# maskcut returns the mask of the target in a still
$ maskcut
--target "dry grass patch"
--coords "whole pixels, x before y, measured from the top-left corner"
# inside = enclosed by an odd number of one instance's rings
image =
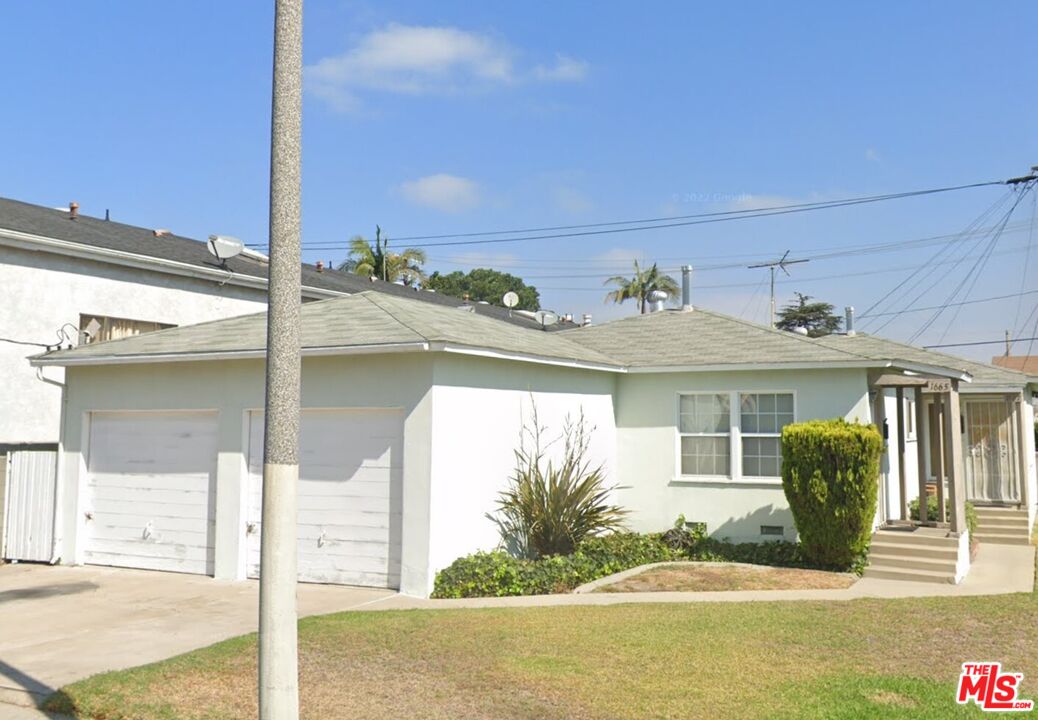
[[[691,592],[714,591],[832,589],[847,588],[857,580],[849,574],[791,568],[715,563],[675,563],[656,567],[607,585],[596,588],[594,592],[615,593],[632,593],[666,591],[687,591]]]
[[[942,718],[974,713],[955,706],[953,693],[961,662],[992,657],[1025,676],[1024,698],[1038,695],[1038,603],[1032,594],[987,597],[815,602],[695,603],[439,611],[356,612],[305,619],[300,625],[302,717],[307,718],[517,718],[633,719],[648,718],[876,718],[899,717]],[[250,635],[142,668],[99,676],[64,688],[51,707],[81,717],[107,720],[155,718],[216,718],[232,720],[255,718],[256,638]]]

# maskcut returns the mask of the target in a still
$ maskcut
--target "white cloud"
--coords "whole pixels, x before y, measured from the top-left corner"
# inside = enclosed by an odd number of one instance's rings
[[[574,188],[567,186],[557,186],[552,191],[552,200],[557,207],[567,213],[574,215],[580,215],[585,214],[594,209],[594,204],[590,197],[584,193]]]
[[[586,61],[579,60],[557,52],[555,62],[552,66],[539,65],[534,68],[534,76],[539,80],[551,82],[580,82],[586,78],[590,67]]]
[[[878,151],[874,148],[867,148],[864,155],[866,160],[870,162],[874,162],[878,163],[882,160],[880,155]]]
[[[594,256],[590,259],[592,264],[611,268],[614,267],[620,267],[633,268],[634,261],[638,261],[641,265],[645,263],[645,255],[642,250],[638,250],[625,248],[614,248],[602,253]]]
[[[582,80],[588,69],[587,63],[564,55],[557,55],[555,64],[522,71],[516,69],[514,60],[516,53],[503,41],[492,36],[445,26],[411,26],[394,23],[365,35],[350,49],[340,54],[326,57],[304,68],[307,90],[339,110],[354,111],[360,107],[359,92],[375,91],[409,95],[445,95],[513,84],[528,78],[546,82],[572,82]]]
[[[414,204],[448,213],[457,213],[474,208],[479,205],[481,197],[479,185],[470,179],[448,174],[441,173],[403,182],[400,186],[400,190],[406,199]]]

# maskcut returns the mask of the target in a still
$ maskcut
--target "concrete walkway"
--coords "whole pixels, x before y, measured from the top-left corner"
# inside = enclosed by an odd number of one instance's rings
[[[735,602],[797,600],[843,601],[864,598],[951,597],[1030,592],[1034,589],[1035,546],[982,545],[967,577],[959,585],[863,578],[847,589],[698,592],[606,593],[592,593],[496,598],[480,598],[453,600],[428,600],[395,595],[368,605],[363,610],[478,608],[493,607],[541,607],[579,605],[609,605],[627,603],[650,603]]]
[[[0,567],[0,719],[15,712],[9,704],[30,705],[64,685],[101,672],[127,668],[168,658],[225,639],[257,630],[258,582],[221,582],[202,576],[96,567],[75,567],[17,564]],[[298,587],[300,615],[324,614],[354,609],[394,594],[388,590],[306,584]]]

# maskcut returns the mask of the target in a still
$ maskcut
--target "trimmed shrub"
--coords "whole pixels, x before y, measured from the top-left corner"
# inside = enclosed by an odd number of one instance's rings
[[[966,523],[971,539],[975,539],[978,523],[978,518],[975,506],[968,500],[965,504],[965,509]],[[927,513],[928,521],[935,521],[938,516],[938,501],[936,497],[932,496],[927,496]],[[909,502],[909,511],[911,520],[920,520],[919,503],[918,497]],[[950,516],[951,510],[950,499],[946,498],[945,502],[946,512],[946,517]]]
[[[795,521],[804,558],[814,566],[841,569],[853,567],[867,551],[876,509],[883,438],[874,426],[849,423],[841,418],[827,421],[818,420],[788,425],[783,429],[781,438],[783,488]]]

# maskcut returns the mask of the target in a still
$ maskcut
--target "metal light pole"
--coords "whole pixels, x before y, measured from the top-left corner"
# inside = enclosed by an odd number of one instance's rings
[[[294,720],[298,719],[297,588],[297,497],[301,367],[299,317],[301,298],[301,244],[300,239],[302,60],[302,0],[276,0],[273,74],[269,238],[269,276],[265,420],[259,613],[259,713],[261,720]]]

